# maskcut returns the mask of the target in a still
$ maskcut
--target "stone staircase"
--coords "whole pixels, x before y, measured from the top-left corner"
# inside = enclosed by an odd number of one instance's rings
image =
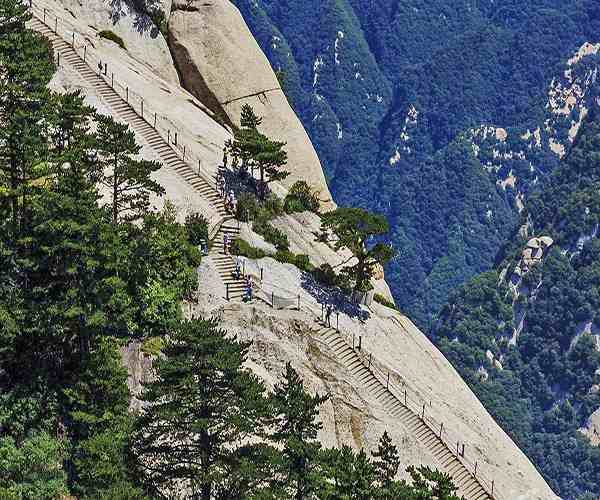
[[[386,387],[363,362],[357,353],[334,328],[322,327],[316,333],[319,338],[333,350],[339,360],[349,371],[360,385],[365,388],[379,400],[388,413],[397,418],[418,441],[429,451],[439,464],[440,470],[449,474],[459,489],[459,494],[464,496],[468,500],[499,500],[495,496],[491,496],[483,487],[476,476],[457,457],[428,425],[417,414],[407,407],[391,392]]]
[[[89,66],[69,44],[54,32],[38,18],[34,17],[29,24],[30,28],[42,34],[49,39],[56,55],[60,54],[60,64],[67,64],[76,71],[83,81],[96,91],[110,110],[112,115],[121,119],[143,138],[156,154],[163,166],[173,171],[191,185],[200,196],[211,204],[221,219],[221,225],[215,237],[209,254],[215,262],[219,274],[228,289],[230,300],[242,297],[244,293],[244,279],[234,279],[235,264],[231,256],[225,254],[223,250],[223,238],[226,233],[233,239],[239,234],[239,228],[227,223],[228,215],[223,200],[216,189],[216,185],[212,185],[195,171],[192,167],[180,158],[178,152],[145,119],[140,116],[128,102],[124,99],[97,73]],[[225,169],[220,165],[220,171]],[[216,183],[216,177],[212,180]]]
[[[226,299],[231,300],[239,299],[245,294],[245,282],[242,276],[237,280],[234,275],[235,269],[235,262],[232,256],[224,252],[224,246],[223,241],[225,235],[228,235],[230,242],[238,236],[240,231],[237,225],[232,225],[233,219],[230,219],[221,225],[213,241],[209,254],[213,261],[220,276],[226,287]]]

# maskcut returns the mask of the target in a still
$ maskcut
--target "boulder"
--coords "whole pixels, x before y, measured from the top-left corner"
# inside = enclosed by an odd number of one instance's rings
[[[290,175],[283,183],[286,188],[298,180],[304,180],[320,193],[320,199],[325,201],[325,205],[333,205],[319,159],[305,130],[288,102],[266,57],[253,37],[236,7],[228,0],[200,1],[174,0],[169,23],[169,43],[181,76],[184,87],[198,98],[216,114],[230,127],[238,126],[242,105],[249,103],[263,120],[260,130],[274,139],[286,142]]]

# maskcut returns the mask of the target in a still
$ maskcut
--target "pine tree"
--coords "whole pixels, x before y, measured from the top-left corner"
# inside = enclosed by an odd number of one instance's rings
[[[105,497],[116,498],[117,493],[122,498],[136,498],[140,496],[131,483],[126,461],[128,440],[131,427],[131,417],[129,413],[130,394],[127,384],[128,373],[123,365],[117,343],[114,339],[101,338],[77,372],[71,386],[64,390],[69,410],[67,423],[73,443],[74,451],[72,461],[74,472],[73,482],[75,491],[81,495],[91,498]]]
[[[151,174],[162,167],[158,162],[134,159],[140,153],[141,147],[136,143],[134,133],[124,124],[119,123],[109,116],[98,115],[96,119],[98,125],[97,134],[98,138],[97,149],[100,165],[104,174],[101,182],[110,192],[110,207],[113,223],[122,220],[132,221],[140,218],[150,208],[150,194],[164,195],[164,189],[158,183],[151,179]]]
[[[10,34],[17,33],[25,31],[25,23],[32,17],[27,7],[23,2],[16,0],[0,0],[0,37],[4,37]]]
[[[376,497],[376,481],[375,467],[363,450],[355,454],[349,446],[345,445],[340,449],[332,449],[324,450],[322,457],[325,481],[324,481],[318,496],[320,500],[370,500]]]
[[[412,479],[412,490],[413,498],[421,500],[465,500],[462,498],[458,497],[456,493],[458,489],[453,483],[450,476],[437,470],[422,466],[420,467],[409,466],[407,469]]]
[[[283,381],[276,385],[272,397],[272,403],[277,415],[274,424],[275,430],[271,436],[272,440],[283,449],[281,467],[284,478],[280,487],[284,492],[285,497],[300,500],[312,498],[320,483],[319,462],[319,453],[321,446],[316,439],[318,431],[322,428],[322,424],[316,421],[320,406],[329,399],[328,396],[312,396],[305,391],[302,381],[296,371],[287,363]]]
[[[256,115],[253,108],[247,103],[242,106],[240,123],[242,128],[252,129],[256,129],[262,124],[263,118]]]
[[[45,173],[39,167],[47,158],[47,146],[45,138],[49,99],[49,92],[46,86],[50,80],[54,71],[52,51],[47,41],[40,36],[24,28],[24,23],[28,16],[17,1],[5,0],[0,5],[0,30],[4,32],[0,37],[0,127],[0,184],[4,192],[3,201],[4,209],[10,208],[10,217],[12,228],[17,236],[26,231],[26,221],[30,198],[36,190],[35,181]]]
[[[146,409],[137,420],[133,442],[133,452],[143,479],[152,495],[176,487],[184,488],[189,494],[202,500],[210,500],[221,492],[258,487],[251,473],[254,469],[244,467],[255,460],[249,461],[244,457],[254,457],[260,445],[251,445],[250,440],[260,437],[265,420],[269,415],[264,385],[243,366],[250,344],[230,340],[213,320],[192,320],[184,322],[173,332],[156,363],[156,380],[145,385],[141,398],[147,404]],[[243,473],[246,469],[251,477]]]
[[[371,287],[370,280],[374,273],[376,265],[384,265],[393,257],[394,253],[391,247],[383,243],[378,243],[368,248],[368,243],[371,238],[380,236],[386,233],[390,229],[384,216],[373,214],[359,208],[339,208],[323,215],[321,223],[322,238],[326,241],[331,239],[329,233],[333,232],[337,238],[333,238],[333,246],[336,251],[345,247],[351,251],[353,256],[344,263],[349,262],[352,258],[356,258],[356,264],[349,267],[345,267],[343,271],[355,282],[355,291],[368,291]]]
[[[375,459],[374,463],[378,479],[383,488],[388,488],[395,478],[399,469],[400,462],[398,450],[387,433],[386,430],[380,439],[377,450],[371,454]]]

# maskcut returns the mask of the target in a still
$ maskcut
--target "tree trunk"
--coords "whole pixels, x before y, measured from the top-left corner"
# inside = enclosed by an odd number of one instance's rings
[[[116,225],[118,216],[118,206],[117,202],[118,196],[118,186],[117,171],[118,161],[116,155],[115,157],[113,172],[113,221]]]

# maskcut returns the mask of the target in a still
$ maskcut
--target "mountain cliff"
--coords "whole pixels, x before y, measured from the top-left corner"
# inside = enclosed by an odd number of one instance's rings
[[[596,80],[597,56],[588,48],[598,42],[600,12],[596,1],[515,1],[421,1],[315,0],[301,3],[266,0],[234,0],[272,64],[284,76],[286,92],[307,129],[321,157],[334,196],[340,204],[360,205],[386,214],[393,226],[391,240],[401,253],[386,269],[396,303],[423,327],[428,326],[452,288],[474,274],[490,268],[498,246],[516,225],[523,198],[557,163],[569,134],[580,120],[581,111],[598,92]]]
[[[166,39],[148,15],[125,4],[95,2],[91,18],[85,9],[77,11],[66,2],[46,0],[36,2],[36,14],[60,19],[56,47],[62,55],[60,67],[51,85],[58,91],[83,90],[87,103],[133,127],[144,158],[164,161],[163,167],[155,174],[180,219],[197,210],[207,217],[215,245],[198,270],[199,286],[195,300],[184,303],[186,314],[218,317],[224,328],[246,340],[253,340],[248,366],[272,389],[286,362],[290,362],[312,391],[317,390],[332,395],[319,417],[323,424],[320,440],[329,445],[344,445],[371,450],[385,429],[399,445],[402,464],[429,464],[448,472],[458,479],[460,491],[470,498],[486,498],[495,486],[496,498],[547,499],[557,498],[527,458],[493,420],[444,357],[406,316],[376,302],[370,309],[358,307],[336,292],[319,286],[295,265],[269,258],[245,259],[246,273],[257,281],[262,299],[249,304],[227,299],[236,283],[231,278],[229,257],[218,252],[224,233],[241,234],[258,248],[270,247],[246,222],[237,227],[225,220],[221,202],[214,193],[214,178],[221,160],[223,144],[233,136],[222,111],[232,123],[238,120],[234,107],[228,107],[218,92],[230,92],[228,76],[220,66],[214,72],[204,58],[222,56],[223,64],[235,64],[228,47],[218,54],[219,44],[204,48],[211,40],[196,37],[194,23],[213,10],[188,9],[164,13],[169,33]],[[325,243],[314,240],[320,224],[316,214],[305,213],[280,217],[272,222],[289,237],[291,249],[304,252],[311,263],[337,266],[344,259]],[[254,51],[255,43],[230,6],[217,2],[210,8],[234,17],[238,30],[230,36],[251,54],[243,59],[243,66],[230,67],[229,74],[246,75],[248,81],[235,80],[236,86],[263,79],[272,82],[272,74],[262,75],[264,61]],[[136,345],[129,346],[124,357],[130,370],[130,388],[139,390],[139,379],[148,378],[149,359]],[[174,67],[180,77],[190,70],[191,81],[203,81],[211,92],[209,97],[193,87],[187,90],[172,79]],[[325,303],[337,304],[336,328],[327,328],[317,320]],[[323,175],[316,162],[295,170],[296,175],[317,179]],[[98,34],[106,28],[122,34],[123,46]],[[264,102],[265,119],[277,124],[276,107]],[[275,307],[276,299],[285,304],[299,305],[298,311]],[[459,143],[451,154],[466,155],[469,150]],[[374,285],[383,295],[387,286],[381,278]],[[189,58],[184,68],[180,60],[186,50]],[[151,200],[159,208],[164,201],[159,198]],[[176,45],[172,58],[167,43]],[[459,443],[465,446],[462,454],[454,447]],[[275,189],[285,194],[285,184]],[[96,70],[98,62],[109,66]]]

